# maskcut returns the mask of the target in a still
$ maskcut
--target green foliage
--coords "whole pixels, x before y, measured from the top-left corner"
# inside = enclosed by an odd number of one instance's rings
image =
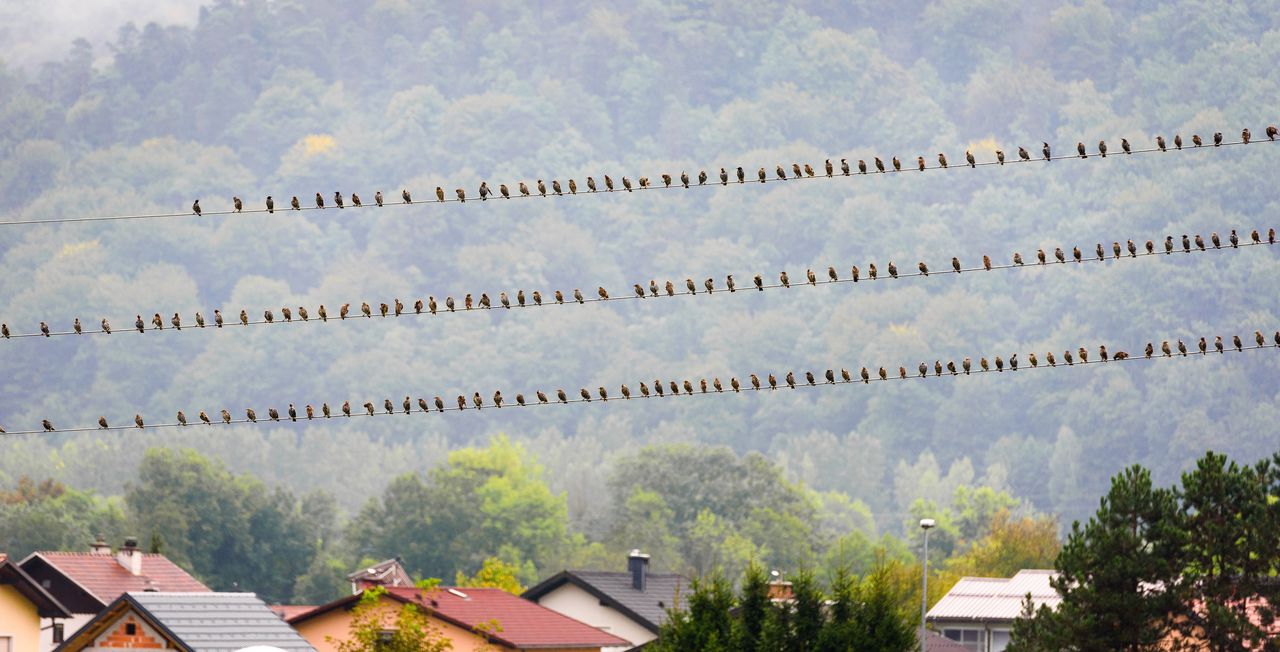
[[[254,477],[234,476],[222,466],[190,450],[150,449],[143,458],[136,483],[130,483],[125,500],[132,523],[149,538],[164,541],[166,555],[187,568],[217,591],[251,587],[268,602],[282,602],[291,598],[297,578],[307,572],[320,549],[313,532],[329,527],[314,514],[306,521],[294,496],[282,488],[269,489]]]
[[[542,477],[542,471],[522,446],[500,436],[484,449],[461,449],[450,454],[447,463],[431,471],[425,480],[416,473],[397,477],[390,483],[380,499],[372,499],[348,527],[348,537],[359,554],[380,558],[401,556],[414,575],[440,576],[480,569],[486,558],[499,556],[521,568],[521,582],[537,580],[537,570],[524,568],[525,562],[558,558],[568,544],[565,497],[551,493]]]
[[[455,585],[461,587],[496,588],[518,596],[525,591],[517,576],[521,569],[515,565],[494,557],[484,559],[481,567],[473,577],[467,577],[460,571],[456,574]]]
[[[415,605],[407,603],[394,610],[389,609],[389,603],[383,600],[384,589],[374,588],[364,592],[351,614],[348,637],[340,641],[326,636],[326,641],[331,644],[340,652],[442,652],[453,649],[452,643],[426,613]]]
[[[23,475],[12,490],[0,491],[0,547],[13,559],[21,559],[31,552],[38,550],[82,549],[99,535],[117,540],[124,533],[126,520],[122,507],[118,501],[103,499],[89,492],[82,492],[71,489],[59,482],[49,479],[37,482]]]

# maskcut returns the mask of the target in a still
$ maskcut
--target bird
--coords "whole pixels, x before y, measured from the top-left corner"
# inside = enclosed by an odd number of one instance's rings
[[[1219,237],[1216,232],[1211,232],[1211,241],[1215,249],[1221,249],[1221,242]]]
[[[492,194],[492,192],[487,185],[487,181],[482,181],[478,189],[478,193],[482,201],[487,201],[487,197]]]
[[[247,326],[248,324],[248,318],[246,310],[240,310],[240,321],[242,325]]]
[[[927,377],[928,367],[926,363],[922,361],[919,364],[918,369],[918,373],[921,378]]]
[[[334,195],[335,205],[341,209],[343,209],[344,205],[341,193],[335,191]]]
[[[992,269],[992,264],[991,260],[989,256],[984,254],[983,257],[983,262],[984,270],[989,271]]]
[[[1087,154],[1085,146],[1082,142],[1078,142],[1077,146],[1077,150],[1079,158],[1087,158]]]
[[[1268,244],[1275,244],[1276,240],[1276,232],[1274,227],[1268,229]]]
[[[1017,353],[1012,354],[1008,361],[1011,371],[1017,371],[1019,363],[1017,357]]]
[[[159,330],[163,330],[163,321],[160,316],[159,313],[155,313],[152,319],[152,323],[155,328]]]
[[[246,410],[246,416],[248,420],[253,423],[256,423],[256,413],[251,407]]]
[[[1238,352],[1243,352],[1243,347],[1242,342],[1238,334],[1232,336],[1233,345]],[[1218,348],[1220,354],[1222,351],[1221,347]]]
[[[1129,239],[1126,246],[1130,256],[1136,258],[1136,246],[1131,238]]]
[[[1055,259],[1060,263],[1065,263],[1065,258],[1063,250],[1059,247],[1055,247]]]
[[[732,275],[726,275],[726,286],[730,292],[736,292],[735,282]],[[710,282],[711,278],[707,280]]]
[[[510,302],[507,293],[504,291],[500,293],[500,302],[502,306],[506,309],[510,309]]]
[[[1174,140],[1174,144],[1176,149],[1181,150],[1182,148],[1182,140],[1180,134],[1175,134]]]
[[[586,388],[580,388],[580,395],[582,399],[588,402],[592,400],[590,394]]]
[[[187,418],[183,411],[179,410],[176,415],[177,420],[180,425],[184,426],[188,425]]]
[[[292,208],[299,211],[301,211],[300,202],[297,196],[293,196],[290,203]]]
[[[830,159],[826,159],[824,162],[824,169],[827,177],[832,177],[834,173],[834,166]]]
[[[1231,229],[1228,240],[1233,248],[1238,248],[1239,244],[1239,238],[1236,229]]]
[[[1044,160],[1048,161],[1051,160],[1051,148],[1047,142],[1042,142],[1042,152]]]
[[[1159,151],[1163,152],[1167,151],[1166,142],[1163,136],[1157,136],[1156,141]]]
[[[1019,146],[1018,151],[1019,149],[1019,156],[1022,161],[1029,161],[1030,157],[1029,152],[1023,147]]]
[[[1107,148],[1105,141],[1100,140],[1098,146],[1099,151],[1101,157],[1106,158]]]
[[[1073,247],[1073,258],[1076,263],[1082,262],[1082,253],[1079,247]]]
[[[1121,143],[1122,150],[1126,154],[1132,154],[1131,146],[1129,142],[1126,138],[1122,138]]]
[[[851,268],[851,276],[854,283],[858,282],[860,275],[859,268],[854,264]]]
[[[367,318],[371,318],[371,310],[370,305],[366,302],[362,302],[361,307],[361,311]]]
[[[708,294],[713,293],[714,284],[713,279],[709,277],[704,282],[704,286]]]
[[[962,272],[961,264],[957,257],[952,257],[952,267],[954,272],[958,274]],[[922,261],[921,265],[923,268],[924,264]],[[922,268],[922,272],[924,271]]]
[[[1171,357],[1171,349],[1167,340],[1161,342],[1161,350],[1165,357]]]
[[[629,177],[624,176],[622,179],[624,188],[628,192],[632,192],[632,185]]]
[[[736,173],[737,179],[740,184],[745,183],[745,174],[743,168],[740,166],[736,168]]]
[[[1074,361],[1072,353],[1069,349],[1065,350],[1063,356],[1069,366],[1074,366]]]
[[[535,290],[532,294],[532,297],[534,301],[535,305],[542,305],[542,296],[540,292]]]
[[[789,371],[785,377],[785,381],[790,389],[795,389],[796,383],[794,373]]]
[[[1079,347],[1078,351],[1078,355],[1082,363],[1087,363],[1087,356],[1088,358],[1087,350],[1083,347]]]
[[[1005,153],[1001,150],[996,149],[996,153],[997,159],[999,165],[1003,165],[1005,161]]]
[[[580,290],[575,288],[573,295],[576,301],[580,304],[584,304],[585,300]]]
[[[1052,351],[1046,353],[1046,362],[1052,367],[1056,367],[1056,359]]]
[[[589,191],[593,193],[597,191],[596,183],[593,177],[589,176],[586,179],[586,181]]]
[[[136,316],[135,326],[139,333],[144,332],[144,323],[140,315]]]
[[[922,261],[918,263],[918,268],[922,276],[928,276],[928,268],[925,262]]]
[[[462,188],[457,188],[455,191],[458,201],[463,203],[466,201],[465,190]]]
[[[1201,137],[1197,134],[1193,134],[1192,141],[1195,147],[1201,147],[1203,143]]]
[[[236,213],[241,212],[242,208],[242,203],[241,199],[237,196],[233,196],[233,207]]]
[[[896,266],[891,260],[888,265],[888,270],[891,278],[896,279],[898,275]]]
[[[917,164],[918,170],[922,172],[926,169],[926,165],[923,156],[918,156],[917,160]],[[895,170],[897,167],[897,158],[894,159],[895,165]]]
[[[47,324],[42,320],[39,327],[41,332],[46,338],[50,337],[50,330]]]
[[[878,272],[876,267],[874,263],[868,263],[868,272],[869,278],[873,281],[877,279]]]
[[[775,374],[769,374],[767,379],[771,390],[777,390],[777,380]]]
[[[1173,236],[1166,236],[1164,243],[1164,248],[1167,255],[1172,253],[1174,247],[1173,242]]]
[[[496,407],[500,409],[504,400],[500,390],[494,392],[493,399],[492,399]]]
[[[1221,145],[1223,141],[1223,136],[1221,132],[1214,132],[1213,138],[1214,146],[1217,147]]]
[[[327,402],[322,403],[322,413],[325,418],[331,418],[331,412]]]
[[[181,330],[181,319],[179,313],[175,312],[170,320],[173,327],[177,330]]]
[[[967,150],[966,153],[966,160],[971,168],[976,168],[976,162],[975,158],[971,152]],[[1000,156],[1002,163],[1003,161],[1003,157],[1002,152]]]
[[[361,207],[362,205],[361,201],[358,194],[352,193],[351,200],[352,204],[356,207]]]
[[[192,212],[197,216],[202,216],[202,210],[199,203],[199,199],[196,199],[193,203],[192,208]]]
[[[689,186],[689,177],[687,172],[682,171],[680,178],[682,186],[687,189]],[[571,190],[573,187],[571,182],[571,184]]]
[[[686,278],[686,286],[689,294],[696,294],[696,286],[691,278]]]
[[[758,291],[763,291],[763,279],[761,275],[758,274],[754,276],[753,281],[755,286]]]
[[[780,273],[780,282],[784,288],[789,288],[789,278],[787,273],[788,272],[784,271]]]
[[[274,317],[272,311],[268,309],[264,311],[264,318],[267,323],[273,323]]]
[[[223,409],[219,411],[223,422],[227,424],[231,423],[231,416],[228,410]]]
[[[608,292],[602,286],[598,286],[597,293],[599,297],[603,300],[608,300],[609,298]]]
[[[1013,263],[1020,266],[1024,264],[1020,253],[1015,252],[1013,258]]]
[[[700,170],[698,177],[698,185],[705,185],[708,178],[708,176],[705,170]],[[722,169],[722,175],[723,173],[723,167]]]
[[[879,157],[874,157],[874,161],[878,172],[883,173],[885,172],[885,168],[883,160]]]
[[[281,312],[286,321],[292,321],[292,312],[290,308],[286,307],[282,307]],[[398,305],[398,299],[397,302]]]
[[[870,378],[868,370],[865,366],[860,369],[860,378],[864,384],[869,384],[869,380]]]
[[[109,429],[108,423],[104,417],[100,416],[97,423],[101,429]]]
[[[491,303],[487,293],[482,293],[478,302],[478,306],[484,309],[491,309]]]
[[[443,188],[438,185],[435,190],[436,195],[438,202],[445,202],[445,194]]]
[[[351,415],[351,407],[349,401],[344,401],[342,407],[342,411],[345,416],[349,418]],[[371,404],[366,403],[367,406],[368,404],[371,412]]]
[[[324,209],[325,205],[324,199],[321,193],[317,192],[315,195],[315,204],[318,209]]]
[[[1037,250],[1037,257],[1039,265],[1046,265],[1046,258],[1044,250],[1042,248]]]
[[[1115,241],[1112,248],[1113,254],[1116,259],[1120,258],[1122,250],[1118,241]]]
[[[846,176],[850,176],[850,167],[847,159],[843,158],[840,160],[842,175]],[[862,173],[865,173],[865,162],[861,162]]]
[[[202,422],[208,425],[211,425],[211,420],[203,410],[200,411],[198,416]]]
[[[781,180],[785,180],[787,179],[785,171],[781,165],[778,165],[775,170],[777,177]]]
[[[394,414],[394,406],[389,398],[384,400],[384,408],[387,414]]]
[[[272,196],[267,196],[266,201],[266,208],[268,213],[273,215],[275,206],[274,201]]]
[[[1275,125],[1271,125],[1266,128],[1265,132],[1269,140],[1274,141],[1276,137],[1280,132]]]
[[[970,375],[971,367],[971,359],[967,357],[962,361],[962,367],[965,375]]]
[[[55,429],[49,419],[43,419],[42,422],[43,429],[48,432],[49,431],[54,431]]]
[[[1195,243],[1197,247],[1200,251],[1205,251],[1205,244],[1203,239],[1198,233],[1195,237]]]
[[[829,266],[828,271],[828,277],[832,283],[838,281],[838,274],[833,266]]]
[[[935,376],[939,378],[942,374],[943,366],[939,360],[935,360],[934,366]]]
[[[760,167],[758,170],[757,176],[759,183],[767,183],[767,175],[764,167]]]
[[[466,397],[462,395],[457,395],[456,400],[457,410],[466,410]]]
[[[539,179],[536,181],[536,185],[539,191],[541,197],[545,197],[547,193],[546,185],[543,180]]]
[[[1190,240],[1186,234],[1182,234],[1182,241],[1183,249],[1185,253],[1189,253],[1191,249]]]
[[[1145,249],[1148,255],[1154,254],[1154,244],[1152,240],[1148,240],[1145,245]]]
[[[1181,355],[1184,357],[1187,355],[1187,350],[1184,342],[1179,338],[1177,343],[1177,347]]]
[[[943,153],[938,153],[938,159],[940,166],[944,169],[948,167],[947,163],[947,159]]]
[[[421,398],[418,398],[417,401],[418,406],[421,412],[429,412],[429,407],[425,399]]]

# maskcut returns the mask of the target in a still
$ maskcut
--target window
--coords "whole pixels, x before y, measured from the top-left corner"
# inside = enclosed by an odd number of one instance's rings
[[[0,636],[0,652],[13,652],[12,647],[12,638],[7,636]]]
[[[51,627],[51,641],[54,643],[60,643],[64,642],[65,631],[63,623],[53,623]]]
[[[137,625],[132,623],[125,624],[125,634],[131,636],[137,634]]]
[[[983,652],[984,648],[983,634],[983,630],[963,629],[944,629],[942,632],[945,637],[959,643],[966,649],[972,652]]]

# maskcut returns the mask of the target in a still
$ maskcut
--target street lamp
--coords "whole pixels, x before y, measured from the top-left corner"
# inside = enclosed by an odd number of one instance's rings
[[[919,525],[924,533],[924,551],[922,565],[923,569],[922,576],[922,596],[921,617],[920,646],[921,652],[927,652],[926,626],[927,604],[928,547],[928,534],[930,529],[936,526],[936,520],[927,518],[919,520]]]

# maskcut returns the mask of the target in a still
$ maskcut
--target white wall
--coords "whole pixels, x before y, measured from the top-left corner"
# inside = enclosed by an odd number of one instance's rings
[[[601,605],[596,597],[575,585],[567,583],[542,597],[537,603],[542,606],[608,632],[631,642],[633,647],[655,639],[656,635],[613,608]],[[630,647],[615,647],[613,648],[602,648],[602,652],[622,652]]]
[[[64,640],[68,640],[81,628],[96,616],[96,614],[73,614],[73,618],[56,620],[64,625]],[[43,617],[41,621],[40,652],[50,652],[59,645],[52,642],[52,625],[54,621]]]

